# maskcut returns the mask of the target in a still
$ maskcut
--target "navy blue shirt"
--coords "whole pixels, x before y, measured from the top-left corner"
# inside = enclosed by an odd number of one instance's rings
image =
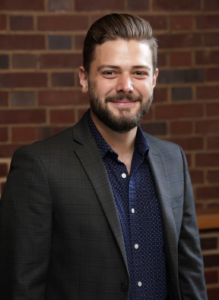
[[[105,165],[117,208],[123,233],[128,265],[130,280],[130,287],[129,300],[165,300],[167,296],[166,269],[166,263],[165,258],[162,219],[159,203],[155,186],[151,172],[148,163],[147,158],[149,147],[142,131],[140,127],[138,127],[135,144],[135,148],[132,160],[130,176],[127,171],[125,164],[118,160],[118,155],[106,142],[95,126],[91,118],[89,110],[86,115],[87,123],[96,142]]]

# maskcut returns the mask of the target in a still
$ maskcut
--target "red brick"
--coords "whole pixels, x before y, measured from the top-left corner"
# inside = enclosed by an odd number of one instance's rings
[[[170,21],[170,26],[172,30],[188,30],[192,29],[193,21],[193,20],[191,16],[179,16],[175,15],[177,16],[171,16]]]
[[[217,68],[210,68],[212,69],[207,69],[205,70],[206,78],[207,81],[218,81],[219,79],[219,69]]]
[[[37,130],[37,140],[40,140],[45,139],[51,136],[59,133],[63,131],[69,127],[58,126],[60,127],[38,127]]]
[[[219,149],[219,136],[214,136],[216,137],[208,137],[207,142],[207,149],[213,149],[211,150],[215,149]],[[218,129],[219,131],[219,128]]]
[[[219,120],[206,120],[202,121],[197,121],[196,124],[196,133],[202,134],[211,133],[219,133]]]
[[[156,106],[155,111],[156,120],[157,119],[172,119],[185,118],[202,117],[203,115],[203,106],[200,104],[182,104],[176,105],[172,104],[174,105],[162,105]]]
[[[45,73],[1,73],[0,76],[0,87],[10,87],[8,88],[17,87],[46,87],[47,85],[47,74]]]
[[[172,11],[181,10],[199,10],[200,8],[200,0],[192,0],[194,1],[188,0],[183,0],[185,1],[177,0],[154,0],[153,3],[153,9],[156,10],[168,10]]]
[[[173,66],[191,66],[191,53],[189,52],[171,52],[170,55],[170,65]]]
[[[24,90],[26,91],[12,91],[11,94],[11,106],[26,106],[24,107],[31,106],[36,106],[36,93],[33,91],[28,91]]]
[[[0,110],[0,124],[16,124],[39,123],[43,123],[46,121],[46,117],[45,110],[41,109],[33,110],[25,110],[21,109],[23,110]]]
[[[26,141],[32,141],[36,140],[36,130],[35,128],[29,127],[22,128],[16,127],[18,128],[12,128],[12,140],[13,142]]]
[[[212,237],[210,238],[202,238],[200,239],[201,245],[202,252],[204,250],[210,250],[217,249],[217,239],[216,237]]]
[[[8,92],[0,91],[0,107],[3,106],[8,106]]]
[[[219,170],[215,170],[217,171],[208,171],[207,175],[207,179],[209,183],[219,183]]]
[[[86,16],[62,16],[58,15],[60,16],[39,16],[38,19],[38,30],[60,31],[73,30],[84,30],[88,29],[88,17]]]
[[[18,49],[16,50],[22,49],[26,50],[41,49],[45,49],[45,37],[42,35],[0,35],[0,49],[5,50],[9,50]]]
[[[170,133],[173,135],[183,135],[188,134],[186,135],[192,134],[192,130],[193,126],[192,122],[188,121],[175,121],[170,123]]]
[[[49,0],[48,5],[48,10],[71,10],[72,8],[72,0]]]
[[[217,32],[211,32],[204,34],[204,45],[207,46],[218,46],[219,44],[219,33]]]
[[[44,10],[44,0],[31,1],[29,0],[19,0],[21,1],[15,0],[1,0],[0,3],[0,9],[3,10],[15,10],[13,11],[20,10],[34,10],[32,11],[39,10]]]
[[[12,60],[13,68],[22,69],[32,68],[36,68],[37,66],[37,56],[32,54],[14,54],[12,58]]]
[[[55,87],[70,87],[74,86],[74,73],[72,72],[64,73],[55,73],[51,74],[51,78],[52,86]]]
[[[5,30],[6,28],[6,23],[7,25],[6,20],[6,16],[4,15],[0,15],[0,30]]]
[[[70,91],[55,91],[49,90],[47,91],[39,91],[39,105],[43,106],[44,105],[58,106],[59,105],[70,105],[83,104],[87,104],[89,103],[88,94],[82,93],[82,92],[78,90]]]
[[[0,157],[12,157],[15,151],[19,148],[23,146],[22,144],[12,144],[8,145],[0,145]]]
[[[219,98],[219,87],[217,86],[201,86],[197,87],[196,91],[197,99],[215,99]]]
[[[191,178],[192,184],[199,184],[203,183],[204,179],[203,178],[203,171],[194,170],[190,170],[190,173],[189,171]]]
[[[194,47],[201,46],[202,44],[201,35],[199,34],[195,34],[190,33],[186,34],[176,34],[160,35],[156,35],[157,41],[158,39],[158,44],[160,49],[165,48],[181,48]]]
[[[219,103],[209,103],[211,104],[207,104],[207,110],[206,108],[207,112],[207,116],[219,116]]]
[[[0,163],[0,177],[6,177],[8,172],[7,168],[7,164],[4,164]]]
[[[196,64],[219,64],[219,51],[211,51],[207,50],[205,51],[197,51],[196,54]]]
[[[167,54],[163,52],[158,52],[158,67],[165,66],[166,66],[167,62]]]
[[[184,151],[191,150],[199,150],[203,149],[203,138],[199,137],[195,137],[191,138],[174,138],[168,139],[171,141],[179,145],[183,148]]]
[[[201,154],[196,154],[196,166],[199,167],[215,167],[219,166],[219,153],[202,153],[204,154],[199,153]]]
[[[132,10],[130,11],[136,10],[140,10],[140,11],[144,10],[148,10],[149,8],[149,0],[137,0],[139,1],[133,0],[128,0],[127,5],[128,10]]]
[[[141,15],[139,16],[149,22],[152,27],[153,30],[163,30],[167,29],[167,17],[165,16],[160,16],[159,14],[159,17],[155,16],[147,16]],[[134,1],[137,2],[138,4],[138,1]]]
[[[197,200],[205,200],[214,199],[218,199],[219,191],[219,187],[215,186],[210,186],[212,187],[203,187],[197,188]]]
[[[82,59],[82,55],[80,54],[64,54],[60,53],[58,54],[45,54],[41,55],[40,60],[41,68],[78,68],[83,64]]]
[[[75,120],[75,117],[74,110],[52,110],[50,113],[50,119],[52,124],[57,123],[67,124],[69,123],[73,124]]]
[[[33,17],[31,16],[10,16],[10,29],[13,30],[23,30],[21,31],[33,30],[34,28],[33,21]]]
[[[212,15],[206,16],[208,15],[203,15],[201,16],[197,16],[196,19],[196,25],[198,29],[212,29],[219,28],[219,15]]]
[[[85,37],[85,35],[76,35],[75,38],[75,49],[80,50],[84,49],[83,48],[84,41]]]
[[[217,287],[215,288],[208,288],[207,290],[208,300],[217,300],[219,299],[218,294],[219,296],[219,288]]]
[[[0,128],[0,142],[4,142],[8,140],[8,133],[7,128]]]
[[[167,100],[167,95],[168,91],[167,88],[159,88],[157,86],[154,90],[153,101],[153,103],[164,102],[168,101]]]
[[[142,130],[152,135],[158,135],[158,136],[162,135],[166,135],[167,133],[167,127],[166,123],[161,122],[159,123],[145,123],[141,124],[141,126]]]
[[[204,6],[205,10],[213,10],[211,11],[219,10],[219,4],[218,0],[204,0],[205,2],[204,1]]]
[[[212,213],[215,214],[219,214],[219,203],[217,198],[216,200],[213,201],[215,202],[206,203],[207,207],[206,210],[206,214],[208,214],[208,211],[211,215]]]
[[[88,109],[89,108],[84,108],[86,109],[79,109],[78,112],[78,120],[80,120],[84,114],[85,114]]]
[[[5,183],[1,183],[0,190],[0,191],[2,194],[3,190]],[[1,198],[0,200],[1,202]]]
[[[75,0],[75,10],[79,11],[83,11],[102,10],[124,10],[124,0],[113,0],[109,1],[97,0],[93,1],[91,0]],[[138,0],[140,1],[142,0]]]

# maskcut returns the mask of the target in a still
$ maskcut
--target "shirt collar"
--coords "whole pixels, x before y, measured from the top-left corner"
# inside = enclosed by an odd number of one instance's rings
[[[118,155],[108,144],[104,139],[96,127],[90,115],[90,109],[88,109],[88,111],[86,113],[86,120],[90,130],[96,142],[100,152],[100,153],[103,159],[107,153],[108,152],[114,153],[114,156],[115,154],[118,158]],[[140,126],[138,126],[136,137],[135,146],[135,151],[137,151],[141,156],[145,156],[149,149],[149,146],[142,130]]]

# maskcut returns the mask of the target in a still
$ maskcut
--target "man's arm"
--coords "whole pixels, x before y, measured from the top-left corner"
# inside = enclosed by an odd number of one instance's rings
[[[10,171],[7,182],[4,188],[0,204],[0,298],[6,300],[21,300],[34,299],[41,300],[45,299],[45,293],[47,274],[49,264],[51,245],[52,221],[52,207],[49,184],[46,172],[39,157],[33,152],[28,151],[28,147],[23,147],[15,152],[13,157]]]
[[[182,153],[184,164],[184,180],[185,184],[184,189],[184,199],[183,216],[180,235],[178,247],[178,253],[179,261],[178,259],[179,273],[179,280],[181,295],[183,300],[207,300],[206,287],[205,288],[204,270],[202,254],[200,245],[199,232],[197,224],[195,208],[193,196],[193,192],[190,177],[186,160],[183,150]]]

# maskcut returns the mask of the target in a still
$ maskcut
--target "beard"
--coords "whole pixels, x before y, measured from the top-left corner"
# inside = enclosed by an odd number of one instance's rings
[[[142,96],[126,95],[128,94],[122,93],[118,94],[109,96],[106,97],[104,103],[102,104],[98,97],[96,97],[91,86],[89,84],[89,97],[91,109],[98,119],[108,127],[112,130],[119,133],[125,133],[131,131],[135,127],[139,125],[144,115],[148,112],[152,102],[153,98],[153,94],[149,96],[146,102],[144,104],[143,101]],[[107,103],[113,100],[122,100],[127,99],[131,101],[135,101],[140,103],[140,107],[138,108],[137,112],[131,114],[131,108],[121,108],[121,112],[120,116],[115,116],[108,107]]]

